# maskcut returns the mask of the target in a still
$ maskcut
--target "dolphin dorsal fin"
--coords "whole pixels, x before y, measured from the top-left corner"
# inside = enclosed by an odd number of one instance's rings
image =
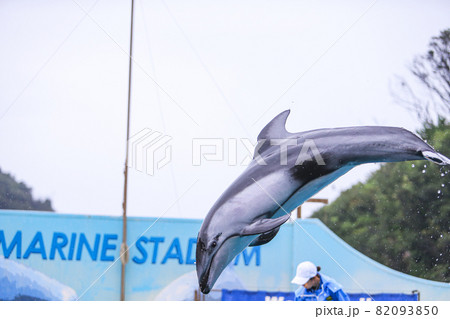
[[[274,118],[264,127],[260,133],[257,138],[258,143],[256,147],[254,152],[253,159],[272,148],[271,141],[273,139],[282,139],[287,138],[292,135],[286,130],[285,125],[288,117],[290,113],[290,110],[285,110]]]
[[[257,138],[258,141],[266,139],[277,138],[283,138],[288,137],[290,133],[286,130],[285,125],[288,117],[290,113],[290,110],[285,110],[274,118],[264,127],[260,133]]]

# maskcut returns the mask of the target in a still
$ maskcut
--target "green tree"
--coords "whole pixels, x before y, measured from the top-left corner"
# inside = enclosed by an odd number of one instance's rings
[[[32,189],[22,182],[18,182],[9,174],[3,173],[0,168],[0,209],[12,209],[46,211],[53,211],[52,205],[50,200],[46,199],[43,201],[38,200],[34,200],[32,194]]]
[[[345,241],[364,254],[385,265],[408,274],[439,281],[450,281],[450,272],[448,266],[450,262],[450,182],[447,168],[423,161],[392,163],[384,165],[370,177],[366,183],[359,183],[343,193],[336,201],[317,212],[312,216],[320,219],[332,230]],[[437,125],[427,124],[419,134],[442,154],[450,154],[450,124],[441,118]]]
[[[450,266],[450,185],[448,168],[422,161],[385,164],[369,178],[366,183],[359,183],[343,193],[335,202],[312,215],[319,218],[339,236],[352,246],[364,254],[381,263],[399,271],[427,279],[450,282]],[[446,29],[438,36],[432,38],[428,52],[424,55],[415,58],[411,68],[412,73],[426,93],[428,100],[419,99],[408,84],[402,79],[400,89],[395,95],[399,102],[414,112],[423,123],[423,128],[418,133],[438,151],[447,156],[450,156],[450,29]],[[433,113],[439,115],[435,121]]]

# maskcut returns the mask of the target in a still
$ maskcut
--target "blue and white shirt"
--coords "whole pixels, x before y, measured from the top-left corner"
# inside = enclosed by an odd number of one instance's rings
[[[319,274],[320,279],[320,283],[319,288],[315,290],[307,289],[302,286],[295,291],[295,300],[298,301],[349,301],[348,295],[342,290],[342,286],[338,283],[332,278],[322,274]]]

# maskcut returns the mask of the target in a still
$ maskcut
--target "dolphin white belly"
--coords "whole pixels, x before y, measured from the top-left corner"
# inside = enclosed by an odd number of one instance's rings
[[[278,209],[272,218],[277,218],[287,213],[291,213],[295,209],[318,192],[341,176],[345,174],[355,166],[348,165],[336,170],[331,173],[318,178],[314,180],[299,188],[296,192],[292,194],[286,202],[282,203],[277,203],[283,207]]]

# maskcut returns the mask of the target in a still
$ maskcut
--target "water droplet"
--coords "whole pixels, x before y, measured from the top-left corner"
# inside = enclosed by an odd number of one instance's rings
[[[445,187],[445,184],[441,184],[441,187]]]
[[[422,173],[426,173],[426,170],[422,170]]]
[[[441,190],[438,190],[437,193],[440,194],[441,192]]]
[[[428,166],[425,164],[424,167],[425,168]]]
[[[442,177],[446,174],[443,173],[441,173],[441,177]]]
[[[441,239],[443,236],[441,233],[440,235]],[[442,255],[442,254],[443,253],[439,254]]]
[[[415,164],[410,165],[414,168],[415,166]]]

